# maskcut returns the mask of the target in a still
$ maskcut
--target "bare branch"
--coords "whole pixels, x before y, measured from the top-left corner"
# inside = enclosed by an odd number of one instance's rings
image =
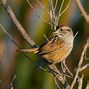
[[[53,25],[51,23],[42,18],[39,14],[40,13],[37,13],[35,9],[34,9],[32,5],[29,1],[30,0],[27,0],[27,2],[33,10],[36,15],[43,21],[50,25]]]
[[[39,5],[50,15],[49,11],[41,4],[39,0],[36,0]]]
[[[15,45],[20,49],[21,49],[19,45],[15,42],[11,36],[4,28],[0,23],[0,26],[2,29],[8,36]],[[31,61],[31,63],[32,63],[37,67],[43,70],[49,72],[41,66],[36,63],[32,60],[24,53],[23,53],[25,57]]]
[[[65,61],[64,59],[63,64],[69,74],[73,77],[73,75],[69,69],[68,68],[65,62]]]
[[[78,34],[78,30],[74,36],[74,39]]]
[[[52,20],[53,19],[52,16],[56,17],[53,15],[54,10],[53,9],[53,1],[52,0],[48,0],[50,13],[50,19]],[[52,22],[52,21],[51,20],[51,22]]]
[[[13,22],[18,29],[16,30],[20,30],[19,31],[23,37],[27,42],[30,46],[31,44],[31,47],[37,47],[37,46],[33,40],[28,36],[24,29],[15,16],[14,13],[9,5],[8,5],[6,0],[1,0],[3,6],[6,11]]]
[[[65,0],[62,0],[62,1],[59,11],[58,15],[60,15],[63,5]]]
[[[58,2],[58,0],[56,0],[54,10],[56,10]]]
[[[89,41],[87,41],[84,47],[79,61],[77,70],[73,80],[71,84],[71,85],[70,89],[74,89],[73,88],[76,82],[76,80],[78,77],[78,75],[80,71],[84,58],[84,55],[87,49],[89,43],[87,42]]]
[[[0,79],[0,83],[1,83],[3,88],[6,89],[13,89],[13,83],[16,77],[16,75],[15,75],[12,80],[9,86],[5,85],[7,84],[1,80]]]
[[[50,12],[41,4],[39,0],[36,0],[39,5],[51,16],[55,18],[51,13],[50,15]]]
[[[80,1],[81,0],[75,0],[76,3],[78,8],[79,8],[79,10],[82,15],[86,21],[87,22],[89,23],[89,16],[84,9]]]
[[[85,89],[89,89],[89,81],[88,81]]]
[[[78,89],[82,89],[83,81],[84,74],[83,76],[82,74],[82,77],[78,79]]]
[[[87,68],[88,66],[89,68],[89,64],[88,64],[84,65],[84,66],[80,68],[80,72]]]
[[[49,5],[50,15],[51,25],[52,23],[51,28],[52,30],[56,30],[56,26],[58,25],[58,22],[56,17],[55,8],[53,5],[53,1],[52,0],[48,0]]]
[[[45,34],[44,35],[45,38],[48,42],[49,40]]]
[[[10,84],[8,89],[13,89],[13,83],[16,78],[16,76],[15,74]]]
[[[57,85],[58,89],[61,89],[57,81],[56,77],[54,77],[55,83]]]
[[[60,84],[59,83],[59,82],[62,83],[62,84],[64,88],[65,89],[70,89],[70,85],[68,84],[63,76],[63,74],[59,72],[59,71],[55,65],[48,65],[48,67],[51,73],[54,75],[56,83],[58,86],[58,88]]]
[[[59,13],[58,19],[63,15],[61,14],[65,14],[64,13],[68,8],[70,4],[71,0],[69,0],[68,4],[67,5],[63,11]]]
[[[17,43],[13,40],[11,36],[4,28],[0,23],[0,26],[2,29],[8,36],[15,45],[19,48],[20,48]]]

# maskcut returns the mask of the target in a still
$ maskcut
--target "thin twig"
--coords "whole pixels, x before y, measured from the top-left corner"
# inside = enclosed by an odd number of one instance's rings
[[[16,78],[16,76],[15,74],[9,86],[9,89],[13,89],[13,83]]]
[[[0,23],[0,26],[2,29],[8,36],[15,45],[20,49],[21,49],[19,45],[15,42],[11,36],[4,28]],[[32,63],[37,67],[43,70],[49,72],[41,66],[39,65],[28,57],[25,53],[22,52],[26,58],[30,60],[31,62]]]
[[[68,68],[65,62],[65,61],[64,59],[63,64],[69,74],[73,77],[73,75],[69,69]]]
[[[56,29],[57,24],[55,22],[56,19],[54,6],[53,5],[53,1],[52,0],[48,0],[49,7],[50,15],[50,19],[52,26],[51,24],[51,29],[54,30]]]
[[[83,76],[82,74],[82,77],[78,79],[78,89],[82,89],[83,81],[84,74]]]
[[[9,86],[5,85],[7,84],[1,80],[0,79],[0,83],[1,83],[3,88],[6,89],[13,89],[13,83],[16,77],[16,75],[15,75],[12,80]]]
[[[44,35],[45,38],[48,42],[49,40],[45,34]]]
[[[0,23],[0,26],[4,32],[4,33],[8,35],[8,36],[15,45],[19,48],[20,48],[16,42],[15,42],[11,36],[4,28]]]
[[[61,62],[61,67],[63,72],[63,76],[66,82],[66,75],[65,77],[66,70],[63,64],[63,62]]]
[[[39,5],[51,16],[52,15],[52,17],[56,18],[55,17],[51,14],[50,13],[42,4],[41,4],[39,0],[36,0]]]
[[[84,65],[84,66],[80,68],[80,72],[87,68],[88,66],[89,68],[89,64],[88,64]]]
[[[50,15],[49,11],[41,4],[39,0],[36,0],[39,5]]]
[[[85,89],[89,89],[89,81],[88,81]]]
[[[68,8],[70,4],[71,0],[69,0],[68,4],[67,5],[63,11],[59,14],[58,19],[63,15],[61,14],[65,14],[64,13]]]
[[[77,31],[73,38],[74,38],[78,35],[78,31]]]
[[[63,5],[65,0],[62,0],[62,1],[59,11],[58,15],[62,14],[61,13],[61,9],[62,11]]]
[[[12,21],[18,29],[17,29],[21,34],[28,44],[32,47],[37,47],[37,45],[35,43],[28,35],[25,31],[25,30],[19,22],[14,14],[14,13],[9,5],[8,5],[6,0],[1,0],[1,2],[4,8],[8,14]]]
[[[52,0],[48,0],[49,7],[50,13],[51,17],[50,15],[51,21],[53,19],[52,16],[56,17],[53,15],[53,1]]]
[[[58,0],[56,0],[54,10],[56,11],[57,6],[58,2]]]
[[[57,85],[58,89],[61,89],[57,81],[56,77],[54,77],[55,83]]]
[[[70,85],[68,84],[64,78],[62,72],[61,74],[55,65],[51,65],[49,66],[48,67],[50,71],[54,76],[56,78],[56,82],[58,85],[59,87],[59,83],[60,81],[63,85],[64,89],[70,89]]]
[[[84,18],[86,21],[87,22],[89,23],[89,16],[84,9],[80,1],[81,0],[75,0],[76,3],[78,8],[79,8],[79,10],[81,14]]]
[[[74,89],[73,88],[76,82],[76,80],[78,77],[78,75],[80,71],[84,58],[84,55],[87,49],[88,45],[87,41],[84,47],[79,61],[77,70],[73,80],[71,84],[71,85],[70,89]]]
[[[37,13],[35,9],[33,7],[29,0],[26,0],[29,5],[33,10],[36,15],[43,21],[50,25],[53,25],[51,23],[42,18],[39,14],[40,13]]]
[[[85,60],[89,60],[89,58],[85,58]]]

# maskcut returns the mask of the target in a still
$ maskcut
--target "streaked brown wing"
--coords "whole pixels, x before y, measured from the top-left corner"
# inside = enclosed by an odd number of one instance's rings
[[[42,55],[43,54],[49,53],[61,48],[64,44],[62,43],[64,43],[62,39],[59,39],[55,40],[55,38],[52,38],[51,40],[46,43],[42,44],[40,48],[39,49],[39,53],[37,53]]]

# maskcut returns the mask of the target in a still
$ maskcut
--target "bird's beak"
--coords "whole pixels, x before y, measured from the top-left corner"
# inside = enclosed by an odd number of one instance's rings
[[[53,36],[57,36],[57,32],[55,30],[53,33]]]

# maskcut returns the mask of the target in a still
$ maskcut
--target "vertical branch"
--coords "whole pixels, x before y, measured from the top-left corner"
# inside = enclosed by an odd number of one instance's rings
[[[78,89],[82,89],[83,81],[83,76],[84,78],[83,74],[82,77],[78,79]]]
[[[53,5],[53,1],[52,0],[48,0],[50,13],[51,14],[50,19],[53,26],[51,26],[52,30],[56,30],[56,25],[57,27],[56,23],[56,19],[55,8]]]
[[[73,88],[76,82],[76,80],[78,77],[78,75],[80,71],[84,58],[84,55],[87,49],[89,43],[88,42],[88,38],[87,41],[84,47],[83,51],[81,55],[80,60],[78,64],[78,67],[76,73],[72,82],[71,85],[70,89],[74,89]]]

